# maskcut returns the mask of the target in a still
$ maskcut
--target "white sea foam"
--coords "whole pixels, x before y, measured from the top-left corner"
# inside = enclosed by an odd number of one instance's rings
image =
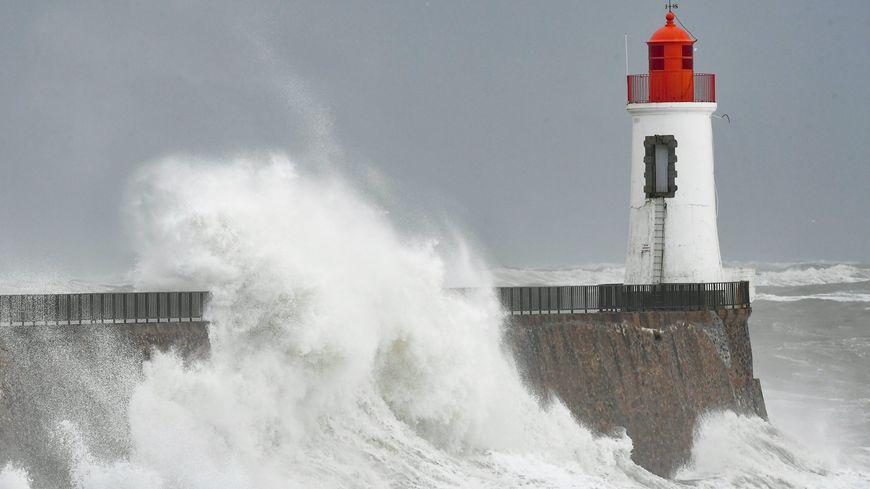
[[[30,489],[30,479],[27,473],[24,469],[8,464],[0,471],[0,489]]]
[[[64,293],[107,292],[125,290],[125,285],[110,285],[110,283],[123,283],[119,280],[103,281],[97,282],[71,278],[64,278],[62,273],[56,272],[47,272],[33,273],[4,271],[0,276],[0,294],[31,294]]]
[[[782,270],[757,271],[756,276],[756,286],[797,286],[863,282],[870,280],[870,268],[844,264],[836,264],[834,265],[815,266],[809,265],[794,265]]]
[[[526,482],[546,487],[572,480],[570,487],[647,485],[659,480],[629,462],[630,442],[626,437],[598,439],[577,424],[560,404],[543,412],[522,387],[514,368],[500,348],[501,316],[496,300],[486,290],[467,296],[443,291],[445,268],[431,240],[402,238],[389,225],[382,214],[336,179],[301,178],[283,157],[266,162],[239,161],[222,165],[166,161],[149,168],[134,185],[129,211],[140,256],[136,274],[142,287],[197,286],[213,292],[208,315],[211,322],[212,358],[189,368],[170,355],[159,355],[146,366],[145,381],[137,387],[128,410],[133,444],[128,462],[105,461],[102,471],[86,456],[87,474],[129,473],[132,467],[166,487],[378,487],[511,486]]]
[[[756,417],[745,417],[729,411],[708,414],[699,423],[692,452],[692,462],[678,473],[677,479],[715,481],[726,487],[759,488],[847,488],[870,487],[870,475],[844,467],[839,467],[784,435],[768,423]]]
[[[844,291],[840,292],[823,293],[804,295],[781,295],[762,293],[756,295],[756,300],[762,301],[785,302],[792,302],[804,300],[821,300],[837,302],[870,302],[870,294],[866,293]]]
[[[273,157],[267,161],[199,162],[168,160],[151,165],[132,185],[128,211],[139,258],[134,276],[140,288],[195,287],[213,291],[208,312],[212,353],[209,360],[188,366],[171,354],[158,354],[145,365],[144,380],[135,387],[127,412],[130,444],[128,453],[114,458],[97,456],[70,422],[56,428],[69,456],[71,482],[78,488],[175,488],[396,487],[404,488],[601,487],[681,487],[652,475],[630,462],[631,441],[625,436],[599,438],[580,426],[559,402],[543,410],[522,386],[510,358],[501,349],[502,318],[496,300],[486,288],[465,295],[444,291],[446,267],[433,240],[408,238],[396,232],[381,212],[336,178],[300,176],[284,157]],[[813,487],[813,482],[844,477],[808,455],[792,455],[791,446],[760,420],[723,416],[710,418],[700,432],[694,465],[682,473],[697,487],[762,487],[774,480],[796,481],[792,487]],[[1,476],[27,487],[25,472],[7,467]],[[601,282],[614,271],[605,269],[587,281]],[[719,449],[729,452],[728,465],[721,464]],[[751,458],[771,452],[765,463]]]
[[[603,264],[584,267],[579,267],[563,269],[533,269],[499,268],[492,271],[494,284],[498,286],[552,286],[575,285],[588,285],[614,283],[621,283],[624,278],[624,266],[611,264]]]
[[[613,264],[601,264],[588,266],[560,269],[540,269],[498,268],[492,271],[495,284],[502,286],[576,285],[611,283],[622,283],[624,274],[624,266]],[[790,264],[785,268],[777,268],[773,270],[757,270],[753,279],[756,286],[794,286],[851,283],[870,281],[870,267],[845,264],[798,264]],[[769,267],[769,265],[755,264],[761,267]]]

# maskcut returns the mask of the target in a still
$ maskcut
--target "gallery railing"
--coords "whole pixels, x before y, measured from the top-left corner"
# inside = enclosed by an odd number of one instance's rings
[[[204,306],[210,293],[201,291],[186,291],[184,292],[134,292],[112,293],[42,294],[0,295],[0,325],[21,324],[45,324],[49,325],[68,324],[136,323],[155,322],[186,322],[203,320]]]
[[[555,314],[612,311],[691,310],[740,309],[750,307],[749,281],[735,282],[697,283],[682,283],[643,285],[610,284],[579,286],[503,287],[496,289],[503,307],[509,314]]]
[[[651,91],[649,74],[636,74],[627,76],[627,104],[653,103],[674,102],[716,102],[716,93],[715,74],[699,73],[694,73],[692,79],[691,85],[687,85],[686,90],[691,90],[692,96],[690,101],[683,98],[676,100],[668,99],[665,93],[660,89],[665,85],[661,85],[658,92]],[[654,86],[651,90],[655,90]]]

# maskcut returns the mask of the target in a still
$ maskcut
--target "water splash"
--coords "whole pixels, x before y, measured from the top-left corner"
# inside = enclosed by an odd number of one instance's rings
[[[162,477],[170,487],[285,487],[289,480],[303,486],[465,486],[470,483],[495,484],[528,476],[512,472],[493,456],[534,456],[540,465],[559,467],[578,481],[602,481],[610,466],[629,465],[630,442],[626,438],[599,440],[577,425],[561,405],[544,413],[522,387],[515,369],[500,347],[502,321],[497,302],[488,291],[463,296],[444,291],[446,271],[433,240],[401,237],[389,224],[383,212],[367,203],[337,177],[301,177],[287,158],[273,156],[264,161],[240,160],[222,163],[169,160],[150,166],[133,185],[130,212],[140,259],[134,276],[142,287],[198,286],[214,291],[210,307],[212,359],[188,369],[172,356],[159,356],[146,366],[145,380],[133,393],[129,413],[133,443],[130,460]],[[625,483],[656,478],[637,469],[620,477]]]
[[[484,287],[477,293],[457,294],[444,290],[448,276],[476,276],[476,283],[489,283],[478,271],[449,272],[435,240],[403,236],[391,226],[384,212],[370,204],[338,177],[300,175],[288,158],[274,156],[218,162],[172,159],[151,164],[132,183],[127,211],[139,260],[130,279],[143,288],[206,288],[214,293],[209,307],[211,358],[188,366],[171,354],[159,354],[145,364],[143,376],[131,391],[125,415],[129,428],[126,450],[111,457],[88,445],[77,424],[61,423],[56,430],[70,459],[69,480],[74,487],[191,488],[380,487],[575,487],[684,487],[685,482],[662,480],[631,463],[628,437],[600,438],[576,423],[562,404],[542,408],[523,388],[510,358],[501,348],[502,318],[496,299]],[[781,480],[800,488],[828,477],[842,477],[808,456],[794,456],[791,444],[760,420],[726,416],[709,419],[700,431],[693,465],[680,474],[695,487],[767,486]],[[0,479],[27,488],[26,473],[7,466]],[[719,449],[730,451],[731,458],[722,458]],[[455,263],[474,263],[466,257]]]
[[[15,466],[11,464],[7,464],[0,472],[0,489],[29,489],[31,481],[26,470]]]
[[[692,462],[677,474],[677,480],[703,480],[720,483],[724,487],[736,487],[769,488],[777,487],[798,488],[847,488],[866,487],[870,482],[870,474],[837,466],[831,461],[824,460],[807,448],[802,446],[760,418],[742,416],[731,412],[709,413],[699,424],[692,452]]]

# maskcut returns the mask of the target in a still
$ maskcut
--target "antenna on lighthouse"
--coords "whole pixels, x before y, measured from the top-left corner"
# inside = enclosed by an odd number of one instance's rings
[[[679,5],[671,1],[667,1],[669,2],[666,4],[667,11],[672,12],[673,9],[675,9],[679,8]]]
[[[630,75],[629,74],[629,61],[628,40],[628,35],[629,34],[625,33],[624,41],[625,55],[625,64],[626,76]]]

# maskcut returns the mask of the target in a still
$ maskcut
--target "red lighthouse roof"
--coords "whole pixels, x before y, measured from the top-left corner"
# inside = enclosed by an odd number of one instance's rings
[[[674,24],[675,14],[669,11],[666,15],[666,25],[657,30],[648,41],[648,44],[659,43],[694,43],[696,40],[689,35],[685,30],[679,27]]]
[[[648,41],[648,75],[629,75],[628,80],[628,103],[711,102],[715,102],[715,75],[694,73],[694,45],[697,40],[684,29],[675,25],[676,15],[669,10],[666,15],[666,24],[655,32]],[[673,6],[669,2],[669,8]]]

